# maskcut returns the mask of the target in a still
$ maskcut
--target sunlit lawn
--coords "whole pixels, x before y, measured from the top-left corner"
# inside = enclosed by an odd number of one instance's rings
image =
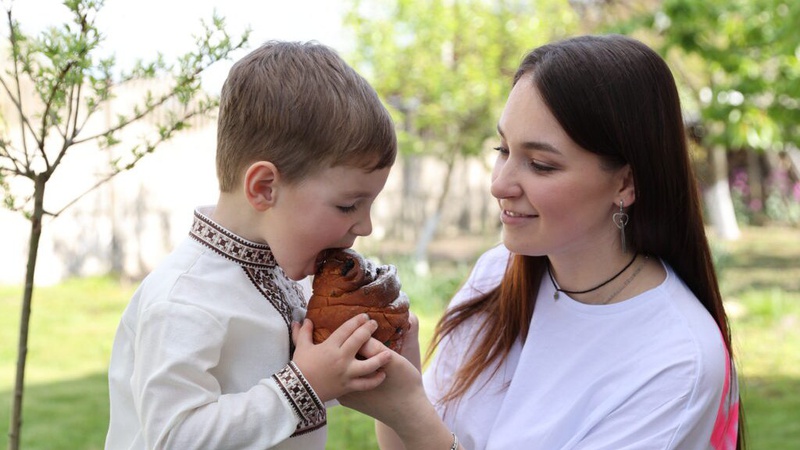
[[[743,379],[743,388],[751,450],[800,449],[800,229],[747,229],[741,241],[716,246],[721,274],[720,281],[730,312],[736,350]],[[69,281],[54,287],[38,288],[35,293],[27,369],[22,447],[29,450],[80,449],[102,449],[108,418],[107,390],[105,373],[114,332],[120,315],[135,286],[125,286],[104,277]],[[414,278],[410,267],[400,266],[404,286],[422,323],[423,343],[427,339],[444,303],[466,274],[467,266],[437,268],[430,277]],[[15,368],[20,296],[20,287],[0,287],[0,426],[7,427]],[[371,420],[341,407],[329,411],[329,449],[376,449]]]
[[[800,229],[746,229],[742,240],[719,246],[721,273],[720,282],[730,310],[735,345],[740,367],[745,377],[743,390],[750,449],[800,449]]]

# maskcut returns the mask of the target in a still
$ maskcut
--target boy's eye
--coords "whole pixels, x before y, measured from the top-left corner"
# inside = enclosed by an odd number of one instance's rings
[[[350,213],[354,212],[357,208],[356,204],[349,206],[337,206],[337,209],[344,213]]]
[[[492,148],[502,154],[508,154],[509,152],[508,148],[501,146],[497,146]]]

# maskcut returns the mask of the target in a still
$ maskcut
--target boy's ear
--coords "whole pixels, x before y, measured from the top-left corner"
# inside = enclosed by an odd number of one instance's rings
[[[631,206],[636,200],[634,179],[630,165],[626,165],[619,170],[620,184],[620,188],[617,195],[618,196],[615,203],[618,205],[620,200],[623,200],[625,206]]]
[[[263,211],[274,205],[276,196],[275,189],[280,176],[277,167],[272,163],[268,161],[259,161],[250,165],[247,170],[244,179],[244,193],[249,203],[258,211]]]

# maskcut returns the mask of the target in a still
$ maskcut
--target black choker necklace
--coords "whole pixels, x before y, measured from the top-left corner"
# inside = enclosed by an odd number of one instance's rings
[[[573,291],[561,289],[556,282],[551,272],[549,260],[547,264],[547,272],[555,291],[553,297],[555,300],[559,300],[559,292],[570,294],[582,294],[594,291],[606,285],[618,277],[631,266],[638,256],[637,252],[629,263],[623,267],[620,271],[610,278],[598,285],[589,289],[578,291]]]

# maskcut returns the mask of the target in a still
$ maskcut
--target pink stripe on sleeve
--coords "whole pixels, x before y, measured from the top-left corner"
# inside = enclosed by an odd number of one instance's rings
[[[736,449],[738,429],[738,410],[739,404],[738,385],[735,378],[733,379],[734,385],[731,390],[731,361],[726,348],[726,368],[725,379],[719,407],[711,437],[710,444],[716,450],[731,450]]]

